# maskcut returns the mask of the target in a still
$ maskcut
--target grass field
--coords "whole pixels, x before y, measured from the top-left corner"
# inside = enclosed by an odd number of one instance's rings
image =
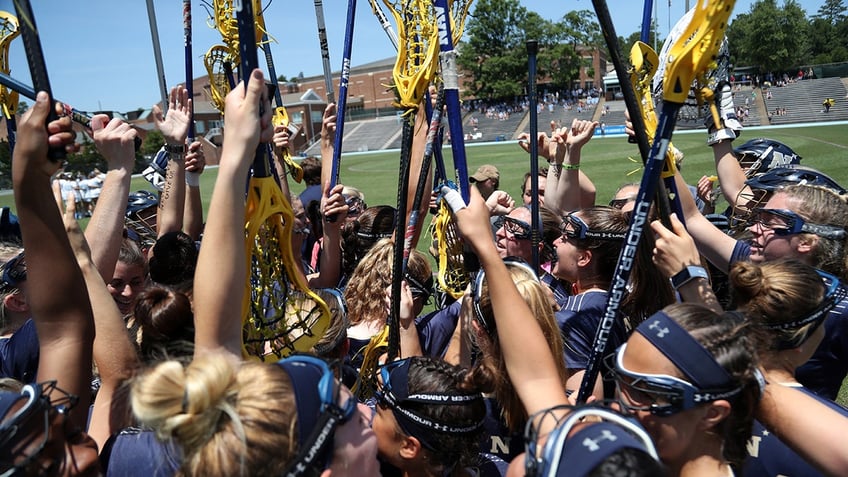
[[[825,172],[842,185],[848,185],[848,168],[842,161],[848,162],[848,136],[845,124],[751,128],[745,130],[742,137],[736,140],[737,145],[755,137],[768,137],[785,143],[802,156],[802,164]],[[640,181],[641,175],[641,163],[638,159],[638,148],[620,135],[594,138],[583,150],[581,168],[594,182],[598,192],[597,199],[599,203],[606,203],[621,184]],[[379,152],[350,154],[342,158],[340,177],[342,183],[356,186],[365,193],[369,205],[389,204],[394,205],[397,197],[398,151]],[[469,145],[466,149],[468,167],[470,175],[481,164],[494,164],[501,172],[501,188],[511,194],[518,202],[522,201],[520,189],[524,173],[529,171],[529,156],[514,142]],[[706,135],[703,131],[681,132],[674,135],[674,144],[686,154],[682,170],[689,183],[695,184],[701,176],[715,174],[712,150],[705,145]],[[200,177],[204,204],[208,206],[218,169],[210,168]],[[143,178],[133,178],[133,190],[151,188]],[[14,206],[12,194],[0,194],[0,206]],[[443,152],[448,170],[452,168],[451,152],[448,146]],[[843,386],[839,402],[848,404],[848,387]],[[292,192],[299,193],[305,186],[292,183]],[[429,240],[424,233],[420,249],[424,250]]]

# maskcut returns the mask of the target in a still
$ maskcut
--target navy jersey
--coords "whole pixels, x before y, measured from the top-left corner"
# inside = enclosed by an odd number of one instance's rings
[[[9,337],[0,339],[0,377],[13,378],[26,384],[34,382],[36,378],[39,358],[39,343],[34,321],[29,319]]]
[[[566,368],[571,369],[585,369],[592,351],[597,330],[605,311],[608,295],[606,291],[591,290],[586,292],[568,297],[562,308],[555,315],[564,340]],[[626,341],[626,332],[622,320],[616,320],[608,339],[607,351],[611,352]]]
[[[825,321],[825,337],[808,362],[797,369],[795,374],[798,381],[810,391],[826,399],[835,400],[843,381],[848,373],[848,297],[839,302],[830,312]],[[750,256],[750,244],[740,241],[736,244],[731,258],[732,262],[740,260],[747,260]]]
[[[514,432],[509,430],[501,417],[501,409],[497,401],[493,398],[486,398],[487,414],[484,424],[484,433],[481,439],[481,452],[492,455],[509,463],[514,458],[524,451],[523,432],[523,426]]]
[[[759,421],[755,421],[751,438],[747,445],[748,457],[744,464],[744,476],[749,477],[797,476],[812,477],[824,475],[786,445],[777,437],[766,429]],[[844,416],[848,417],[848,410],[828,400],[822,398],[802,387],[798,389],[839,412]]]
[[[444,308],[416,318],[415,322],[423,354],[427,356],[439,358],[443,357],[447,349],[459,318],[461,307],[461,299]]]
[[[179,469],[181,458],[179,450],[172,444],[163,443],[157,440],[153,431],[134,428],[127,428],[122,430],[117,434],[110,437],[100,455],[101,463],[105,476],[171,477]]]

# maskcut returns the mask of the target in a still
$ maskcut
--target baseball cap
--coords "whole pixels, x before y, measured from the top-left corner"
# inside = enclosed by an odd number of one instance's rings
[[[475,173],[469,177],[470,182],[480,182],[484,181],[488,179],[493,179],[499,181],[499,177],[500,175],[498,169],[492,165],[487,164],[479,167]]]

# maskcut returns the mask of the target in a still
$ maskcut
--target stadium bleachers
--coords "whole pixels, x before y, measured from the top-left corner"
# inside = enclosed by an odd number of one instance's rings
[[[770,87],[772,99],[764,98],[767,111],[771,113],[770,124],[786,124],[806,122],[848,120],[848,102],[846,102],[846,88],[840,78],[823,78],[799,81],[782,87]],[[827,114],[822,102],[827,98],[833,98],[836,102]],[[774,111],[779,109],[785,109],[786,115],[775,115]]]

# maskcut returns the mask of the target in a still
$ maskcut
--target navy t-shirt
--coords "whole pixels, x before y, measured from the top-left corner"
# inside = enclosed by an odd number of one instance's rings
[[[571,369],[585,369],[592,351],[597,330],[605,311],[608,295],[606,291],[591,290],[570,297],[555,315],[564,339],[566,368]],[[626,332],[622,321],[617,319],[608,338],[607,353],[611,352],[626,341]]]
[[[415,322],[423,354],[427,356],[439,358],[443,357],[449,345],[452,336],[457,324],[461,308],[461,300],[457,300],[450,305],[440,310],[434,311],[416,318]]]
[[[507,462],[511,461],[517,456],[524,451],[523,427],[515,432],[509,430],[501,417],[501,409],[497,401],[493,398],[486,398],[487,416],[484,422],[484,432],[481,438],[481,452],[495,456]]]
[[[776,436],[768,431],[759,421],[755,421],[751,438],[747,445],[748,456],[744,464],[744,476],[749,477],[770,477],[779,475],[813,477],[823,475],[804,459],[785,444]],[[831,401],[822,398],[802,387],[798,389],[839,412],[843,417],[848,417],[848,410]]]
[[[0,377],[14,378],[23,383],[32,383],[36,380],[39,357],[39,343],[34,321],[30,318],[16,331],[9,338],[0,338]]]
[[[122,430],[117,434],[110,437],[100,455],[101,465],[106,476],[171,477],[179,469],[181,458],[180,452],[173,444],[160,442],[155,436],[153,431],[136,428],[127,428]]]
[[[825,321],[825,337],[808,362],[803,365],[796,370],[796,379],[810,391],[826,399],[835,400],[843,381],[848,373],[848,297],[839,302],[830,312]],[[731,257],[731,263],[741,260],[749,260],[751,251],[750,246],[747,242],[737,241]]]

